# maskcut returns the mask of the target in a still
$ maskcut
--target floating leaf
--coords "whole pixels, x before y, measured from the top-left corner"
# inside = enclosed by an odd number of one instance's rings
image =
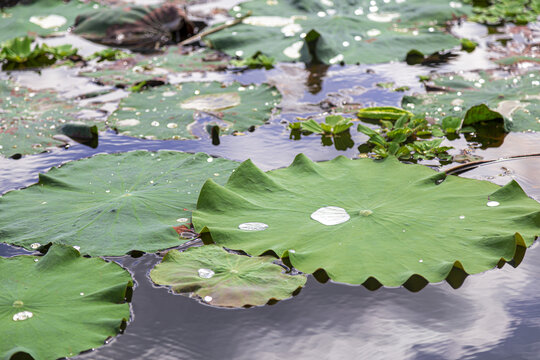
[[[190,212],[194,207],[199,190],[204,180],[211,177],[222,184],[236,166],[236,162],[212,158],[202,152],[195,155],[171,151],[156,152],[137,151],[123,154],[98,155],[92,158],[69,163],[39,176],[39,183],[22,190],[9,192],[0,198],[0,237],[2,241],[30,249],[34,243],[45,244],[50,242],[79,246],[82,254],[99,255],[123,255],[133,250],[151,252],[176,246],[182,243],[172,226],[187,222],[182,218],[189,218]]]
[[[536,0],[493,0],[487,1],[465,0],[462,2],[474,5],[473,11],[474,15],[470,16],[469,20],[481,23],[485,23],[491,25],[501,24],[505,22],[512,22],[521,25],[536,21],[538,16],[540,15],[540,2]]]
[[[357,1],[338,1],[284,0],[277,1],[253,0],[241,4],[232,9],[231,15],[237,17],[244,15],[247,11],[252,11],[252,15],[244,20],[242,24],[218,32],[207,37],[212,46],[231,55],[250,57],[260,51],[280,61],[295,61],[333,63],[377,63],[404,59],[407,51],[414,48],[425,53],[431,53],[459,45],[459,40],[445,32],[441,25],[455,16],[466,15],[470,10],[470,6],[452,7],[447,0],[436,0],[428,2],[417,0],[411,0],[400,2],[379,2],[375,4],[367,0]],[[434,27],[433,23],[441,24]]]
[[[194,138],[199,135],[193,133],[192,129],[204,129],[208,123],[217,123],[225,134],[235,131],[247,131],[251,126],[262,125],[270,116],[271,111],[281,99],[276,89],[265,84],[244,86],[236,82],[226,87],[217,82],[208,83],[184,83],[178,86],[170,85],[156,87],[131,94],[121,101],[119,109],[109,117],[109,124],[124,135],[137,136],[153,139],[185,139]],[[205,114],[204,118],[200,120],[201,114]]]
[[[130,317],[130,307],[126,302],[127,292],[133,285],[130,274],[115,263],[96,258],[84,258],[72,247],[52,245],[45,256],[18,256],[10,258],[0,258],[0,306],[0,326],[3,336],[0,337],[0,358],[9,359],[15,354],[25,353],[36,359],[54,359],[74,356],[82,351],[102,346],[109,337],[115,336]]]
[[[284,269],[280,266],[273,263],[274,257],[251,257],[229,253],[215,245],[190,248],[183,252],[172,250],[166,254],[161,264],[157,265],[150,273],[150,277],[156,284],[170,286],[175,293],[191,293],[198,296],[207,303],[216,306],[235,307],[264,305],[271,300],[281,300],[291,297],[294,292],[305,284],[307,277],[300,275],[292,276],[283,273]]]
[[[82,72],[81,75],[94,78],[103,84],[112,85],[121,85],[132,84],[151,79],[158,79],[167,80],[167,76],[173,73],[180,72],[184,73],[191,72],[219,71],[225,69],[228,64],[228,57],[210,49],[204,49],[200,51],[192,52],[188,52],[182,47],[174,46],[170,46],[161,54],[157,54],[147,55],[137,54],[133,57],[128,59],[121,59],[114,62],[98,64],[96,71]]]
[[[33,38],[27,37],[21,37],[8,40],[2,43],[2,47],[0,53],[0,63],[2,63],[2,70],[17,70],[40,67],[54,64],[59,60],[63,60],[77,54],[77,50],[70,45],[64,45],[53,47],[43,44],[35,44],[32,48]]]
[[[223,188],[209,179],[202,188],[193,220],[196,231],[202,233],[206,243],[208,234],[216,244],[256,255],[272,251],[281,257],[287,258],[296,269],[310,274],[322,268],[332,280],[357,285],[375,280],[386,286],[400,286],[411,278],[420,276],[430,283],[444,280],[455,266],[471,275],[493,268],[503,259],[507,261],[513,259],[517,249],[531,244],[540,231],[540,204],[529,198],[514,180],[503,188],[489,182],[447,176],[424,166],[403,164],[392,157],[378,161],[367,159],[352,160],[342,157],[326,162],[314,163],[303,155],[298,155],[290,167],[264,173],[247,160],[237,169]],[[244,231],[238,225],[250,222],[267,223],[267,228],[261,231]],[[497,201],[500,206],[490,207],[487,203]]]
[[[484,121],[504,119],[504,124],[507,131],[515,131],[540,130],[540,72],[535,71],[519,76],[514,76],[506,78],[497,78],[486,73],[481,73],[466,77],[455,75],[437,77],[432,79],[434,85],[443,91],[405,96],[402,102],[402,106],[418,115],[427,116],[437,121],[448,116],[458,117],[464,120],[464,126]]]
[[[388,107],[372,107],[360,109],[357,113],[357,116],[360,118],[376,120],[391,120],[395,121],[405,115],[405,116],[409,117],[413,115],[411,112],[399,108],[387,106]]]
[[[94,6],[100,6],[93,2],[89,2],[73,1],[65,2],[61,0],[38,0],[36,1],[22,1],[17,5],[11,8],[3,9],[2,18],[0,22],[0,42],[16,37],[32,34],[45,35],[58,31],[65,31],[72,25],[76,17],[81,11],[90,10]]]
[[[159,7],[153,6],[139,6],[117,7],[109,9],[102,9],[86,13],[78,16],[75,22],[74,33],[88,40],[100,43],[108,46],[125,47],[135,51],[152,52],[169,43],[177,43],[194,33],[194,26],[187,18],[184,12],[178,7],[171,4],[165,4]]]
[[[0,80],[0,154],[7,156],[12,156],[16,154],[33,154],[45,151],[47,147],[57,146],[64,143],[54,140],[53,136],[60,134],[65,126],[75,123],[90,129],[96,124],[100,129],[105,129],[105,123],[97,121],[89,121],[81,125],[77,115],[82,109],[71,102],[61,99],[52,91],[44,91],[34,92],[22,87],[17,87],[7,80]],[[72,133],[68,132],[68,136]]]

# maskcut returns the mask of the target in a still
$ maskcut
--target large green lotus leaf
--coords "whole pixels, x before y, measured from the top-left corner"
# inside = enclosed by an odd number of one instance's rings
[[[90,72],[83,72],[81,75],[95,78],[100,82],[107,85],[132,84],[147,80],[158,78],[166,79],[167,74],[179,72],[199,72],[224,70],[228,64],[227,57],[213,50],[207,49],[200,51],[187,53],[182,47],[174,46],[170,46],[163,53],[158,55],[154,54],[150,56],[138,55],[134,58],[124,59],[116,60],[118,61],[97,64],[97,70]]]
[[[240,16],[248,11],[254,13],[240,24],[207,37],[213,47],[231,55],[250,56],[259,51],[273,57],[278,61],[288,61],[299,60],[308,62],[317,60],[326,63],[379,63],[395,60],[403,61],[408,51],[415,49],[425,53],[431,53],[445,49],[449,49],[459,44],[459,40],[443,31],[444,23],[456,16],[467,14],[470,10],[470,6],[451,7],[452,2],[444,0],[436,0],[428,2],[418,0],[378,2],[372,6],[368,0],[350,1],[281,0],[277,1],[253,0],[233,8],[232,16]]]
[[[188,139],[197,137],[190,130],[191,125],[201,113],[209,114],[209,121],[219,124],[223,133],[230,133],[234,131],[246,131],[252,126],[264,124],[270,116],[272,110],[281,100],[280,94],[276,89],[265,84],[244,86],[236,82],[226,87],[217,82],[197,83],[191,82],[178,85],[170,85],[155,87],[139,92],[132,93],[121,101],[119,108],[109,119],[110,126],[117,129],[123,135],[142,137],[152,139]]]
[[[496,78],[486,73],[481,73],[467,78],[457,75],[435,77],[433,83],[446,91],[443,91],[404,97],[402,103],[404,108],[420,115],[426,115],[433,118],[437,121],[447,116],[453,116],[465,118],[464,125],[474,124],[479,121],[486,120],[485,116],[475,116],[471,113],[467,115],[467,111],[474,106],[484,104],[501,116],[488,115],[487,119],[499,119],[504,118],[505,127],[507,131],[540,131],[540,72],[534,71],[521,76],[512,76],[505,78]],[[481,107],[472,110],[475,112],[488,113],[487,109]]]
[[[237,169],[223,188],[209,179],[202,188],[193,220],[196,231],[211,235],[213,242],[231,249],[240,249],[254,256],[271,250],[282,257],[288,257],[291,264],[301,272],[312,273],[323,268],[329,277],[335,281],[359,285],[372,278],[387,286],[400,286],[415,274],[430,282],[439,282],[446,278],[454,266],[472,274],[492,268],[502,259],[507,261],[513,258],[518,246],[530,245],[540,231],[540,204],[528,197],[515,181],[502,188],[489,182],[447,176],[422,165],[405,165],[392,157],[379,161],[368,159],[351,160],[341,156],[329,162],[314,163],[301,153],[289,167],[264,173],[248,160]]]
[[[172,250],[167,253],[162,262],[151,271],[150,276],[155,284],[170,286],[175,293],[189,293],[201,297],[206,303],[217,306],[230,307],[236,307],[264,305],[271,300],[281,300],[291,297],[294,292],[305,284],[307,277],[300,275],[292,276],[283,273],[284,269],[272,262],[276,259],[272,257],[251,257],[229,253],[218,246],[212,245],[190,248],[183,252]]]
[[[62,142],[54,140],[52,136],[60,134],[62,127],[68,123],[80,122],[76,115],[82,109],[69,101],[60,99],[53,91],[44,91],[34,92],[22,87],[16,86],[8,80],[0,80],[0,155],[11,156],[15,154],[33,154],[43,152],[45,148],[62,144]],[[100,129],[105,127],[104,122],[92,121],[85,121],[86,126],[98,125]]]
[[[156,152],[137,151],[123,154],[98,155],[92,158],[76,161],[51,170],[46,174],[40,174],[38,183],[23,190],[9,192],[0,198],[0,241],[31,249],[50,242],[79,246],[82,253],[92,255],[122,255],[134,250],[151,252],[179,245],[181,241],[172,226],[188,223],[203,181],[211,177],[222,183],[236,166],[237,162],[211,158],[204,154],[189,154],[171,151]]]
[[[84,258],[72,247],[52,245],[45,256],[18,256],[11,258],[0,258],[0,359],[10,359],[15,353],[27,353],[35,359],[54,359],[73,356],[82,351],[102,346],[109,337],[115,336],[130,317],[130,307],[126,301],[127,291],[133,284],[129,273],[115,263],[96,258]]]
[[[23,2],[11,8],[4,8],[0,22],[0,42],[16,37],[29,34],[47,35],[53,32],[67,30],[69,26],[73,25],[74,20],[80,12],[87,11],[98,4],[91,2],[83,2],[78,0],[74,0],[66,2],[61,0],[37,0]]]

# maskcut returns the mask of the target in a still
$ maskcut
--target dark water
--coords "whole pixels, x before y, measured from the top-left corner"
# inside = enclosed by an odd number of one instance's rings
[[[515,269],[509,266],[468,277],[462,287],[456,290],[445,283],[431,284],[416,294],[402,288],[386,288],[370,291],[361,286],[350,286],[332,283],[321,284],[310,275],[306,287],[295,297],[271,306],[234,310],[213,308],[183,296],[172,295],[164,288],[154,288],[147,274],[159,260],[158,255],[148,254],[138,258],[113,258],[134,273],[136,284],[132,302],[133,316],[124,334],[95,351],[80,355],[77,359],[239,359],[479,359],[540,359],[540,250],[537,242],[527,252],[521,265]],[[428,73],[432,68],[412,67],[398,63],[374,66],[316,68],[309,72],[300,65],[283,65],[272,71],[250,71],[240,74],[227,74],[225,79],[246,82],[276,81],[285,94],[281,113],[273,117],[269,124],[243,136],[221,136],[219,145],[213,145],[209,137],[191,141],[148,141],[119,136],[111,132],[101,134],[97,150],[79,145],[17,160],[0,159],[0,193],[26,186],[36,181],[38,173],[65,162],[105,152],[110,153],[143,149],[154,150],[167,149],[194,152],[199,151],[236,160],[253,159],[256,164],[266,170],[287,166],[300,151],[315,160],[327,160],[339,155],[354,157],[360,152],[355,148],[367,138],[351,130],[351,139],[357,144],[348,150],[322,145],[320,136],[311,135],[296,141],[291,139],[283,121],[292,121],[297,116],[324,114],[324,100],[371,105],[398,105],[402,95],[377,87],[375,83],[393,80],[399,85],[410,85],[413,91],[422,91],[415,75]],[[449,143],[457,149],[470,148],[474,154],[489,159],[540,152],[540,133],[500,135],[457,139]],[[491,163],[461,175],[505,184],[514,177],[531,197],[540,201],[540,157]],[[449,71],[465,67],[484,68],[492,66],[481,51],[476,59],[465,55],[437,70]],[[0,256],[11,256],[27,252],[5,245],[0,245]],[[35,80],[35,75],[26,73],[18,75],[22,82]]]

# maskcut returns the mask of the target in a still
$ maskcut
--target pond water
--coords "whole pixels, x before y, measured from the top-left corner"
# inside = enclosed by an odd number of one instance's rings
[[[415,294],[402,288],[382,288],[373,292],[361,286],[351,286],[329,282],[322,284],[309,275],[305,288],[293,298],[269,306],[232,310],[211,307],[184,296],[172,296],[166,288],[154,287],[148,273],[161,258],[150,253],[136,258],[126,256],[110,258],[128,269],[134,276],[136,284],[132,300],[132,318],[124,333],[97,350],[78,355],[76,359],[269,359],[510,359],[538,359],[540,355],[540,252],[537,241],[527,252],[522,263],[516,269],[509,265],[468,277],[458,290],[445,283],[431,284]],[[37,155],[23,157],[19,160],[0,158],[0,194],[30,185],[37,180],[37,174],[66,162],[102,153],[163,149],[205,153],[240,161],[250,158],[262,169],[267,170],[288,166],[297,153],[303,153],[315,161],[328,160],[341,154],[354,159],[359,153],[357,146],[368,138],[351,127],[351,138],[356,146],[344,149],[323,145],[318,135],[303,136],[300,140],[290,139],[286,123],[298,116],[324,115],[324,101],[340,101],[368,106],[398,106],[404,94],[377,87],[377,83],[391,81],[412,87],[409,92],[424,91],[416,76],[435,70],[439,72],[494,68],[480,40],[488,34],[480,25],[466,23],[453,31],[477,36],[482,50],[469,54],[465,53],[436,68],[399,63],[369,66],[338,66],[306,68],[299,64],[280,64],[273,70],[251,70],[240,73],[229,72],[218,76],[225,82],[259,83],[265,81],[275,83],[284,95],[280,113],[273,116],[269,123],[241,136],[222,136],[217,146],[203,130],[201,139],[180,141],[155,141],[130,138],[108,131],[100,134],[98,147],[94,149],[78,144]],[[540,133],[489,134],[463,137],[445,143],[454,147],[452,155],[467,147],[486,160],[540,152]],[[530,197],[540,200],[540,157],[530,157],[490,163],[465,172],[461,176],[492,181],[502,185],[513,179],[518,181]],[[72,70],[60,68],[36,72],[21,72],[10,74],[19,82],[37,90],[51,86],[68,98],[99,90],[110,90],[72,74]],[[29,252],[0,243],[0,256],[11,256]],[[177,75],[175,81],[191,80],[191,76]],[[65,76],[75,79],[66,87]],[[114,105],[117,98],[103,100]],[[215,79],[211,73],[204,79]]]

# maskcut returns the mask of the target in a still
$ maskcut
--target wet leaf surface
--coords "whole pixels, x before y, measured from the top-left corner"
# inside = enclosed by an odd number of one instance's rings
[[[151,252],[176,246],[186,241],[180,240],[173,226],[185,223],[195,205],[201,185],[210,176],[221,184],[238,164],[232,161],[213,158],[201,153],[193,155],[179,152],[154,152],[138,151],[123,154],[99,155],[92,158],[70,163],[40,175],[39,183],[20,191],[11,192],[0,197],[0,237],[5,242],[28,248],[35,243],[45,244],[49,242],[79,246],[82,253],[95,256],[106,255],[110,256],[123,255],[133,250]]]
[[[502,260],[511,261],[519,248],[531,245],[539,232],[540,204],[528,197],[515,181],[501,187],[485,181],[473,181],[440,173],[423,166],[402,164],[392,157],[379,162],[369,159],[351,160],[341,156],[329,162],[314,163],[300,154],[289,167],[264,173],[249,161],[244,162],[234,173],[223,188],[210,180],[203,186],[192,220],[196,231],[210,236],[216,244],[256,255],[271,251],[287,259],[298,270],[308,273],[325,272],[330,279],[350,284],[377,283],[387,286],[399,286],[419,276],[426,282],[438,282],[446,279],[455,267],[468,274],[474,274],[493,268]],[[261,231],[243,231],[238,225],[248,222],[259,222],[267,224],[267,228]]]
[[[245,86],[236,82],[228,86],[224,86],[217,82],[197,83],[191,82],[178,85],[171,85],[161,86],[133,93],[121,101],[119,110],[112,114],[108,121],[109,125],[118,130],[120,134],[150,139],[188,139],[202,136],[208,124],[215,124],[219,126],[222,133],[229,134],[234,131],[247,131],[250,127],[261,125],[270,118],[271,112],[281,100],[279,92],[274,88],[267,85],[251,85]]]
[[[167,253],[161,262],[151,271],[150,276],[153,282],[159,285],[170,286],[175,293],[181,293],[199,297],[205,303],[216,306],[229,307],[236,307],[264,305],[272,300],[281,300],[291,297],[293,293],[305,284],[307,278],[302,275],[290,275],[284,274],[284,268],[272,262],[276,259],[272,257],[251,257],[230,253],[215,245],[190,248],[182,252],[173,249]]]
[[[130,306],[125,300],[133,284],[130,274],[115,263],[96,258],[90,259],[82,257],[76,249],[67,246],[53,245],[44,256],[17,256],[10,258],[0,258],[0,311],[0,326],[3,336],[0,337],[0,358],[8,359],[15,354],[25,353],[36,359],[53,359],[73,356],[85,350],[102,346],[107,339],[116,335],[130,318]]]

